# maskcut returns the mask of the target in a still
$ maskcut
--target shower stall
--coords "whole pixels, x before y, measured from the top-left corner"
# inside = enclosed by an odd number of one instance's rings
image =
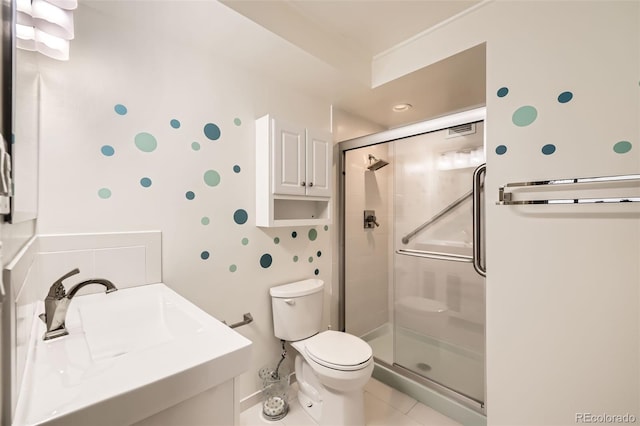
[[[480,413],[484,412],[485,390],[485,274],[483,242],[484,114],[484,107],[391,130],[340,143],[340,212],[341,216],[340,321],[343,329],[366,340],[373,348],[376,365],[415,382]]]

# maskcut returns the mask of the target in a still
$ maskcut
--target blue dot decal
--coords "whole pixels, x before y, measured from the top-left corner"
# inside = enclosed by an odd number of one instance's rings
[[[188,191],[185,193],[185,197],[189,200],[193,200],[195,197],[195,193],[192,191]]]
[[[235,211],[233,216],[235,223],[239,224],[243,224],[247,222],[248,218],[248,216],[247,212],[243,209],[239,209]]]
[[[207,138],[211,140],[215,140],[219,139],[221,135],[221,131],[217,125],[212,123],[209,123],[204,126],[204,133]]]
[[[141,186],[142,186],[146,188],[150,187],[152,185],[152,181],[151,179],[147,177],[143,177],[140,181]]]
[[[180,128],[181,124],[179,120],[175,119],[172,119],[170,122],[170,126],[175,129],[176,129]]]
[[[315,269],[314,271],[314,275],[319,275],[319,269]]]
[[[241,169],[239,165],[234,165],[233,167],[233,171],[236,173],[240,173]]]
[[[497,92],[497,96],[501,98],[506,96],[508,94],[509,90],[507,87],[501,87]]]
[[[98,192],[98,196],[103,199],[107,199],[111,197],[112,193],[110,189],[106,188],[100,188]]]
[[[297,232],[295,231],[294,230],[291,234],[292,238],[297,238]]]
[[[505,154],[507,151],[507,147],[504,145],[498,145],[495,150],[496,154],[501,155]]]
[[[108,145],[105,145],[101,147],[101,153],[105,156],[113,156],[115,152],[115,150],[112,146]]]
[[[535,107],[531,106],[524,106],[519,108],[513,113],[512,120],[515,125],[521,127],[528,126],[536,120],[537,116],[537,111]]]
[[[200,256],[202,260],[206,260],[209,259],[210,255],[211,254],[207,251],[202,251],[200,255]]]
[[[269,254],[263,254],[260,259],[260,264],[262,268],[268,268],[271,266],[272,262],[272,256]]]
[[[544,155],[549,155],[553,154],[556,150],[556,146],[552,144],[547,144],[542,147],[542,150],[541,150]]]
[[[629,152],[632,148],[632,144],[628,141],[620,141],[615,144],[613,148],[614,152],[618,153],[619,154],[623,154]]]
[[[127,113],[127,107],[121,104],[116,104],[114,107],[115,112],[120,115],[126,115]]]
[[[557,100],[561,103],[566,103],[572,100],[573,96],[573,93],[569,91],[565,91],[558,96]]]
[[[316,255],[318,256],[316,257],[321,257],[322,253],[321,251],[317,251]]]

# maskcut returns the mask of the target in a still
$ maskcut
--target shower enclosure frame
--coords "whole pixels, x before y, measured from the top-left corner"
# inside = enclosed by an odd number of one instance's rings
[[[338,177],[338,205],[339,229],[338,254],[339,266],[338,270],[339,286],[338,326],[341,331],[346,331],[346,304],[345,300],[346,288],[346,231],[345,220],[346,198],[346,181],[345,177],[346,165],[346,152],[357,149],[395,141],[437,131],[464,124],[482,121],[486,122],[486,107],[482,106],[471,109],[384,131],[340,142],[337,144],[338,154],[338,165],[337,169]],[[376,358],[374,362],[406,378],[412,380],[445,396],[479,413],[486,415],[486,401],[481,403],[413,372],[397,364],[391,365]],[[486,379],[485,381],[485,398],[486,396]]]

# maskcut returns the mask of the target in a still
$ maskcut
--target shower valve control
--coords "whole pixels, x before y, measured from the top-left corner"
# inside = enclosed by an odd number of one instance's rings
[[[380,226],[375,215],[375,210],[364,210],[364,229],[373,229],[374,227],[378,227]]]

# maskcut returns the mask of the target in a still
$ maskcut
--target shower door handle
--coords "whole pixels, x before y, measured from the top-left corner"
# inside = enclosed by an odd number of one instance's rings
[[[482,175],[486,173],[486,163],[476,168],[473,174],[473,258],[473,265],[477,273],[486,278],[486,266],[483,265],[482,252],[483,243],[482,228]]]

